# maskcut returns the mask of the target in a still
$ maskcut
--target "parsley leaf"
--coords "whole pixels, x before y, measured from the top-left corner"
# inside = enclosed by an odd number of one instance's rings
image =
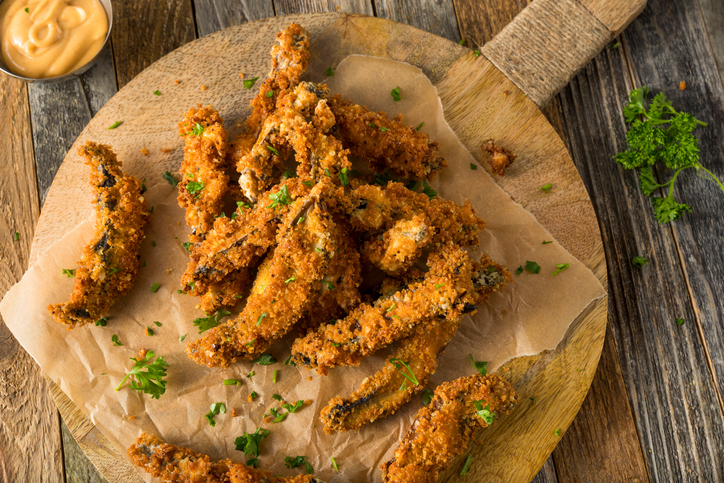
[[[304,465],[307,474],[312,474],[314,470],[312,466],[306,460],[306,456],[300,456],[292,457],[288,456],[284,458],[285,465],[289,468],[292,469],[302,465]]]
[[[266,145],[267,149],[273,153],[278,156],[281,156],[278,150],[272,146],[270,145]]]
[[[334,71],[332,67],[328,67],[325,71],[326,75],[329,77],[333,76],[334,75]]]
[[[111,338],[111,339],[114,344],[114,346],[123,346],[123,343],[120,342],[118,338],[117,334],[113,334]]]
[[[169,171],[164,171],[162,177],[166,180],[172,185],[175,189],[178,183],[178,182]]]
[[[517,270],[516,268],[516,272],[515,270],[516,275],[521,275],[523,272],[524,271],[523,266],[519,266]]]
[[[556,270],[550,275],[554,276],[567,269],[570,268],[570,264],[569,263],[565,263],[563,264],[556,264]]]
[[[648,261],[645,257],[641,256],[634,256],[632,260],[632,264],[640,268],[644,266]]]
[[[254,360],[250,363],[261,365],[269,365],[277,362],[277,361],[272,355],[268,354],[263,354]]]
[[[333,456],[331,459],[333,467],[338,474],[339,470],[338,464]]]
[[[258,458],[250,458],[245,462],[246,466],[249,466],[254,468],[258,468],[258,464],[259,462]]]
[[[282,404],[282,408],[286,409],[289,413],[294,413],[305,405],[303,400],[299,400],[293,405],[288,403]]]
[[[677,111],[663,92],[659,93],[646,105],[650,89],[644,86],[631,91],[628,102],[623,111],[626,122],[630,124],[630,128],[626,135],[628,149],[618,154],[613,158],[625,169],[639,169],[639,182],[643,193],[651,199],[657,221],[662,224],[677,220],[686,212],[692,212],[692,207],[687,204],[676,201],[673,195],[674,182],[683,169],[694,168],[702,177],[714,181],[724,193],[724,186],[713,173],[700,164],[698,139],[692,134],[695,128],[708,125],[688,113]],[[659,163],[673,172],[671,179],[663,184],[657,182],[652,168]],[[653,193],[658,189],[668,188],[667,197],[652,197]]]
[[[419,382],[408,363],[397,358],[390,358],[389,361],[396,369],[401,369],[400,374],[406,379],[415,385],[419,385]],[[403,382],[403,386],[399,389],[405,391],[407,385]],[[404,366],[404,369],[401,367]],[[407,372],[406,374],[405,369]]]
[[[434,395],[433,391],[428,388],[426,388],[423,392],[421,396],[422,400],[423,405],[429,405]]]
[[[222,308],[215,314],[209,315],[204,318],[198,318],[193,321],[193,326],[200,328],[198,334],[200,334],[219,325],[221,319],[231,314],[230,312]]]
[[[210,407],[210,412],[203,416],[208,420],[209,424],[213,427],[217,424],[213,417],[219,414],[223,414],[227,411],[224,403],[212,403]]]
[[[476,164],[472,163],[470,163],[470,169],[473,170],[477,170],[478,168],[478,166]]]
[[[104,317],[103,317],[95,322],[95,326],[99,326],[104,327],[107,325],[107,320],[108,322],[109,318],[108,316]]]
[[[274,93],[274,91],[272,90],[268,90],[270,91],[266,92],[266,97],[269,98],[273,97]]]
[[[110,126],[106,129],[110,130],[114,129],[121,125],[124,122],[122,121],[116,121]]]
[[[466,459],[463,467],[460,473],[461,476],[464,475],[469,472],[471,464],[473,458],[470,454]]]
[[[428,196],[431,201],[435,196],[437,196],[437,192],[430,187],[427,181],[428,180],[423,179],[423,188],[422,192]]]
[[[201,124],[197,122],[192,129],[191,133],[194,135],[200,136],[204,133],[205,129],[205,127]]]
[[[160,284],[159,283],[155,283],[151,286],[150,290],[152,293],[156,293],[158,290],[160,286]]]
[[[77,269],[62,269],[62,274],[67,275],[68,278],[70,278],[74,277],[76,270]]]
[[[534,274],[538,274],[540,272],[541,268],[536,262],[532,261],[526,261],[525,265],[525,269],[530,272]],[[517,270],[516,273],[518,273]]]
[[[259,77],[257,76],[256,78],[243,80],[243,85],[245,89],[251,89],[254,85],[256,81],[257,81]]]
[[[483,407],[484,399],[479,401],[473,401],[476,409],[476,414],[489,426],[493,424],[495,420],[495,413],[490,411],[490,403]]]
[[[259,326],[264,318],[267,317],[268,314],[265,312],[261,314],[257,320],[256,325],[257,326]]]
[[[19,232],[15,232],[13,235],[13,241],[18,241],[20,236]]]
[[[192,181],[191,181],[187,184],[186,188],[188,192],[192,195],[196,195],[197,199],[200,195],[200,192],[203,190],[204,186],[202,182]]]
[[[682,325],[685,323],[685,319],[683,318],[678,318],[676,321],[677,325],[681,326]]]
[[[423,122],[422,122],[414,129],[419,132],[422,127],[423,127],[425,123]]]
[[[244,435],[236,438],[234,442],[236,450],[241,451],[247,456],[259,457],[261,450],[260,446],[263,440],[270,434],[269,430],[261,428],[257,428],[255,432],[251,434],[244,432]]]
[[[337,174],[343,187],[348,185],[349,183],[349,178],[347,174],[348,173],[348,169],[347,167],[343,167],[340,173]]]
[[[398,102],[401,100],[400,90],[399,86],[398,86],[391,91],[391,94],[393,101]]]
[[[561,436],[560,435],[560,429],[555,429],[554,434],[557,437]]]
[[[168,365],[164,360],[162,356],[157,357],[155,361],[151,362],[155,355],[153,351],[149,350],[143,359],[131,358],[131,360],[135,362],[133,367],[114,390],[119,391],[123,386],[127,379],[131,379],[129,386],[131,389],[151,395],[152,398],[159,399],[161,395],[165,393],[166,387],[166,381],[162,379],[167,376],[166,371]]]
[[[553,184],[549,183],[544,185],[541,187],[541,190],[547,192],[545,193],[550,193],[551,188],[552,190],[552,185]]]
[[[470,358],[471,361],[478,372],[483,376],[487,375],[487,361],[475,361],[473,358],[472,354],[469,354]]]
[[[182,244],[183,248],[188,252],[186,253],[190,253],[190,249],[193,244],[190,242],[183,242]]]
[[[291,204],[292,200],[288,192],[287,186],[283,185],[279,192],[271,194],[267,196],[274,202],[266,207],[271,208],[280,207]]]
[[[158,96],[162,95],[161,94],[160,90],[156,90],[152,93],[155,95]]]

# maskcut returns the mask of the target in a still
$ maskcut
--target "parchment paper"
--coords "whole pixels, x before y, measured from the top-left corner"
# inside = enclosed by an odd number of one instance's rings
[[[181,244],[187,240],[188,230],[175,200],[176,190],[166,183],[148,187],[147,197],[155,212],[140,254],[145,263],[134,289],[113,307],[107,327],[90,326],[67,331],[49,316],[46,305],[67,300],[74,281],[61,274],[61,268],[73,268],[92,232],[92,199],[76,208],[88,212],[88,219],[45,253],[0,303],[0,312],[11,331],[45,371],[124,454],[144,429],[171,443],[186,446],[216,458],[227,457],[243,462],[248,458],[234,449],[233,439],[260,426],[272,431],[263,443],[260,467],[286,476],[299,472],[284,467],[283,456],[307,455],[317,474],[332,481],[379,481],[379,463],[386,461],[422,404],[417,396],[394,416],[365,427],[357,433],[326,435],[317,419],[321,408],[335,395],[349,395],[364,378],[383,365],[387,351],[368,358],[359,368],[336,368],[326,378],[306,369],[283,365],[293,338],[289,336],[275,344],[270,351],[279,362],[265,367],[242,362],[226,370],[213,370],[194,364],[184,353],[185,342],[198,337],[191,321],[203,315],[193,297],[177,294],[178,282],[188,260]],[[474,372],[467,354],[488,362],[491,372],[508,359],[554,348],[576,316],[604,291],[592,273],[557,243],[541,244],[552,237],[528,212],[509,198],[483,169],[471,170],[470,163],[475,163],[444,120],[435,89],[416,67],[389,60],[355,56],[343,60],[328,83],[332,91],[390,115],[404,114],[404,121],[412,126],[424,121],[423,130],[439,142],[449,166],[432,185],[441,196],[461,204],[467,196],[487,225],[475,256],[484,251],[513,271],[530,259],[542,267],[540,274],[514,275],[514,283],[495,296],[472,317],[467,317],[443,357],[428,387]],[[169,362],[167,391],[158,401],[127,388],[114,391],[141,348],[153,350]],[[271,397],[276,392],[287,401],[312,400],[312,404],[277,424],[263,423],[264,413],[280,404]],[[213,402],[225,402],[227,413],[216,417],[217,425],[212,428],[204,417]],[[227,377],[243,380],[243,387],[221,385]],[[570,268],[555,276],[551,275],[558,263],[570,263]],[[403,100],[394,103],[389,92],[398,85]],[[332,470],[331,456],[340,464],[339,475]],[[255,390],[260,396],[250,404],[246,397]],[[124,346],[114,346],[110,339],[115,333]],[[182,140],[178,139],[175,154],[180,160]],[[279,370],[278,383],[272,383],[272,371]],[[149,290],[154,282],[162,285],[155,294]],[[145,336],[146,326],[154,330],[155,336]],[[178,341],[181,334],[188,334],[184,343]],[[253,370],[257,374],[251,379],[244,377]],[[233,407],[239,416],[231,417]]]

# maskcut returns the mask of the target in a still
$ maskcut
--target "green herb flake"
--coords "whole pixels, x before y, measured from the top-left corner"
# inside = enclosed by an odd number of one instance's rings
[[[255,375],[255,371],[251,371],[246,377],[250,379],[254,377]]]
[[[291,404],[287,403],[281,404],[282,408],[286,409],[289,413],[294,413],[298,410],[300,409],[304,406],[304,402],[303,400],[299,400],[295,402],[297,403]]]
[[[391,91],[391,94],[393,101],[398,102],[401,100],[400,90],[399,86],[398,86]]]
[[[396,307],[396,303],[394,303],[385,311],[388,312],[389,312],[395,309]]]
[[[634,256],[632,260],[632,264],[637,267],[642,268],[648,261],[645,257],[641,256]]]
[[[422,402],[426,406],[430,404],[431,401],[434,396],[434,394],[432,390],[426,387],[421,396]]]
[[[267,317],[268,314],[265,312],[264,311],[259,317],[256,323],[256,326],[259,326],[264,318]]]
[[[273,153],[278,156],[281,156],[278,150],[272,146],[271,145],[267,145],[266,148]],[[285,186],[286,188],[286,185]]]
[[[277,361],[272,355],[268,354],[263,354],[254,360],[250,362],[253,364],[264,365],[269,365],[277,362]]]
[[[161,327],[162,325],[162,323],[158,321],[153,321],[153,322],[157,327]]]
[[[556,437],[560,437],[560,429],[555,429],[554,434]]]
[[[341,185],[344,187],[348,185],[349,184],[348,169],[347,167],[343,167],[340,173],[336,174],[340,180]]]
[[[169,184],[175,189],[178,183],[178,182],[170,172],[166,171],[164,171],[162,175],[163,178],[168,181]]]
[[[206,414],[204,416],[212,427],[215,427],[216,423],[214,417],[219,414],[223,414],[227,411],[224,403],[212,403],[210,407],[210,411]]]
[[[185,249],[187,253],[190,253],[190,249],[193,244],[190,242],[185,242],[183,243],[182,244],[183,248]]]
[[[483,407],[484,400],[479,401],[472,401],[476,409],[476,415],[482,419],[486,424],[488,426],[492,425],[495,420],[495,413],[490,411],[490,403]]]
[[[536,274],[540,272],[541,268],[536,262],[532,261],[526,261],[525,265],[525,269],[531,273]]]
[[[473,52],[475,56],[475,57],[479,57],[481,54],[480,50],[474,50]]]
[[[19,232],[15,232],[13,235],[13,241],[18,241],[20,236]]]
[[[533,397],[529,397],[529,398],[532,402],[532,404],[535,404],[536,403],[536,399]]]
[[[269,194],[268,196],[273,202],[266,208],[274,208],[279,207],[280,209],[284,206],[292,203],[292,199],[288,192],[287,185],[283,185],[281,189],[276,193]]]
[[[201,194],[201,192],[204,188],[203,182],[197,181],[191,181],[187,183],[186,188],[189,194],[194,195],[198,198]]]
[[[676,321],[677,325],[681,326],[682,325],[685,323],[685,319],[683,318],[678,318]]]
[[[426,179],[423,179],[423,188],[422,192],[428,196],[431,201],[436,195],[437,197],[437,192],[430,187]]]
[[[476,164],[472,163],[470,163],[470,169],[473,170],[477,170],[478,168],[478,166]]]
[[[148,325],[147,328],[145,332],[147,336],[153,336],[154,334],[153,328],[152,330]]]
[[[109,130],[115,129],[121,125],[123,121],[117,121],[112,124],[112,125],[107,128]]]
[[[200,334],[219,325],[220,321],[225,317],[232,313],[222,308],[218,310],[215,314],[209,315],[207,313],[207,317],[203,318],[198,318],[193,321],[193,326],[198,327],[199,331],[198,333]]]
[[[115,334],[113,334],[111,338],[112,342],[113,342],[114,346],[123,346],[123,343],[120,342],[117,335]]]
[[[334,457],[330,457],[332,462],[333,467],[336,472],[339,473],[339,467],[337,462],[336,461]]]
[[[254,391],[253,390],[250,394],[251,399],[253,400],[257,398],[258,396],[258,394]]]
[[[273,97],[274,95],[274,91],[272,90],[268,90],[270,91],[266,92],[266,97],[269,98]]]
[[[24,10],[26,13],[29,13],[29,8],[27,7],[25,7]]]
[[[292,366],[296,366],[296,364],[292,358],[292,357],[291,353],[288,358],[285,360],[284,365]]]
[[[285,284],[289,284],[291,282],[296,280],[296,277],[292,276],[294,277],[290,277],[289,279],[285,280]]]
[[[400,374],[406,379],[415,385],[419,385],[419,382],[408,363],[398,358],[390,358],[389,361],[395,368],[400,370]],[[401,391],[405,387],[405,383],[402,384]]]
[[[155,283],[151,286],[150,290],[152,293],[156,293],[158,290],[160,286],[160,283]]]
[[[443,283],[441,284],[435,284],[434,286],[435,290],[438,290],[442,287],[446,285]]]
[[[121,270],[113,267],[110,267],[109,270],[109,274],[114,274],[120,271]]]
[[[95,326],[99,326],[104,327],[106,326],[109,319],[108,315],[107,317],[103,317],[95,321]]]
[[[325,71],[325,72],[328,78],[334,75],[334,71],[332,67],[328,67]]]
[[[254,85],[256,81],[257,81],[259,77],[257,76],[256,78],[243,80],[243,85],[245,89],[251,89]]]
[[[162,378],[166,377],[166,372],[168,365],[162,356],[157,357],[155,361],[150,361],[156,356],[154,352],[149,350],[143,359],[131,358],[134,362],[134,366],[115,389],[117,391],[121,390],[127,379],[130,379],[129,387],[134,390],[148,394],[154,399],[159,399],[161,395],[165,393],[166,387],[166,381]]]
[[[425,123],[423,122],[422,122],[414,129],[419,132],[422,127],[423,127]]]
[[[553,241],[544,241],[540,244],[544,245],[553,243]]]
[[[67,275],[68,278],[70,278],[74,277],[76,270],[77,269],[62,269],[62,273],[63,275]]]
[[[306,460],[306,456],[300,456],[292,457],[288,456],[284,458],[285,465],[291,469],[304,465],[307,474],[312,474],[314,471],[312,466]]]
[[[270,435],[270,431],[262,428],[257,428],[254,433],[244,433],[244,435],[236,438],[234,442],[236,451],[242,451],[247,456],[259,457],[261,450],[261,444],[264,439]],[[251,466],[248,461],[246,465]]]
[[[473,358],[472,354],[469,354],[470,359],[475,368],[482,376],[486,376],[487,374],[487,361],[475,361]]]
[[[179,339],[180,342],[183,342],[186,337],[187,334],[184,334],[180,336]]]
[[[157,246],[157,242],[154,240],[152,240],[151,243],[152,246],[155,247]]]
[[[516,268],[516,272],[515,270],[516,275],[521,275],[523,272],[524,271],[523,266],[519,266],[517,270]]]
[[[552,185],[553,184],[549,183],[544,185],[541,187],[541,190],[547,192],[545,193],[550,193],[551,188],[552,190]]]
[[[473,458],[470,454],[466,459],[462,469],[460,473],[461,476],[466,474],[469,472],[471,464]]]
[[[194,126],[191,131],[193,135],[200,136],[204,133],[205,129],[205,127],[201,124],[197,122]]]
[[[279,371],[278,370],[274,370],[273,373],[272,382],[275,383],[276,383],[278,379],[278,375]]]
[[[619,48],[620,46],[620,41],[618,41],[612,45],[611,48],[613,50],[615,50]]]
[[[156,90],[152,93],[155,95],[158,96],[162,95],[161,94],[160,90]]]
[[[571,267],[569,263],[565,263],[563,264],[556,264],[556,270],[550,275],[554,276]]]

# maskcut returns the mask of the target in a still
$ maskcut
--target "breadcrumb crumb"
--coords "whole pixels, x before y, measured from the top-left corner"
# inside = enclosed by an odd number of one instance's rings
[[[141,153],[146,156],[150,155],[149,154],[149,153],[148,149],[144,147],[144,148],[141,149]]]
[[[681,90],[685,90],[687,86],[685,81],[681,81],[679,84],[679,89]]]

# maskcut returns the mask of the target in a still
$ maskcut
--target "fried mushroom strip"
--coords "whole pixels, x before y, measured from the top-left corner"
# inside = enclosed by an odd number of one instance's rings
[[[439,149],[438,143],[430,140],[428,135],[401,123],[401,116],[391,119],[383,112],[374,112],[336,95],[329,98],[329,105],[337,121],[339,136],[354,155],[366,160],[373,171],[380,173],[389,169],[398,176],[406,178],[423,179],[430,179],[446,165],[445,159],[435,155]]]
[[[212,227],[216,216],[220,215],[223,205],[223,197],[227,190],[229,179],[225,172],[226,164],[225,158],[227,153],[227,134],[222,125],[223,121],[215,110],[209,107],[205,108],[200,106],[193,108],[185,114],[184,119],[179,125],[179,134],[185,139],[184,156],[180,170],[181,180],[178,184],[179,195],[177,199],[180,206],[186,210],[186,223],[193,229],[189,239],[195,243],[203,240]]]
[[[460,378],[440,385],[435,389],[433,398],[429,406],[420,409],[406,435],[395,450],[393,459],[379,467],[383,472],[383,483],[434,483],[440,473],[448,467],[455,457],[463,452],[477,429],[491,426],[501,413],[508,414],[516,404],[517,396],[512,386],[498,375],[483,375],[478,374],[473,376]]]
[[[419,324],[412,335],[399,341],[398,346],[382,369],[363,381],[360,387],[347,399],[338,397],[330,401],[326,407],[321,411],[320,420],[325,426],[325,430],[329,435],[333,431],[357,430],[362,426],[393,414],[415,394],[422,390],[430,376],[434,374],[438,366],[438,361],[443,352],[456,333],[462,320],[462,315],[451,319],[440,318],[429,324]],[[480,294],[480,286],[494,287],[509,279],[510,275],[504,267],[484,257],[474,270],[473,283]],[[400,289],[398,284],[387,284],[383,289],[391,297]]]
[[[312,475],[300,475],[292,477],[278,477],[269,472],[256,469],[250,466],[227,459],[213,463],[209,457],[186,448],[165,443],[155,435],[149,435],[144,432],[128,450],[129,456],[134,465],[155,477],[160,478],[164,483],[169,482],[198,483],[323,483],[324,481]]]
[[[360,304],[347,317],[332,324],[325,325],[295,341],[292,347],[292,354],[297,364],[314,368],[321,374],[326,374],[329,367],[359,365],[361,359],[399,339],[409,336],[418,324],[422,330],[434,323],[437,318],[453,318],[476,310],[475,304],[480,303],[507,283],[508,279],[504,273],[480,273],[470,260],[464,249],[453,245],[446,245],[438,252],[431,254],[428,261],[429,270],[422,281],[413,283],[390,297],[379,299],[371,304]]]
[[[92,169],[90,180],[96,195],[96,233],[84,250],[75,273],[74,289],[68,302],[48,305],[48,310],[57,322],[66,325],[68,329],[96,321],[102,317],[119,297],[127,293],[135,282],[140,264],[138,253],[144,234],[144,229],[151,219],[146,201],[142,195],[142,184],[136,177],[125,175],[121,169],[121,163],[109,146],[88,142],[77,151]]]
[[[207,332],[206,336],[187,345],[187,353],[193,361],[211,367],[226,367],[240,357],[252,358],[267,349],[272,341],[284,335],[312,304],[312,294],[316,290],[337,250],[336,238],[333,234],[335,226],[326,201],[333,201],[329,194],[333,185],[328,182],[317,184],[308,196],[295,202],[295,206],[285,216],[277,237],[277,245],[266,261],[261,265],[245,307],[238,317]]]

